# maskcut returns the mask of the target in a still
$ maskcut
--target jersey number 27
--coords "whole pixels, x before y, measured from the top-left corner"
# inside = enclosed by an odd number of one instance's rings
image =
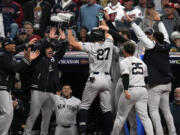
[[[102,49],[98,49],[97,52],[97,60],[107,60],[109,56],[110,48],[108,47],[109,48]],[[105,54],[105,55],[104,56],[104,54]]]

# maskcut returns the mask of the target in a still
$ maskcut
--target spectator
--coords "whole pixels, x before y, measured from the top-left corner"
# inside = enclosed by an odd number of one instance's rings
[[[156,20],[159,15],[158,14],[155,10],[155,5],[152,1],[151,3],[149,3],[146,5],[147,7],[145,14],[145,15],[139,25],[143,31],[147,28],[150,27],[154,29],[152,30],[158,31],[157,26],[157,21]]]
[[[140,10],[136,8],[133,7],[134,1],[135,0],[123,0],[123,6],[126,8],[124,9],[129,16],[134,19],[135,19],[136,23],[139,24],[141,22],[142,14]],[[118,21],[116,21],[116,26],[119,27],[129,27],[129,23],[128,23],[124,14],[124,12]]]
[[[161,1],[163,0],[153,0],[154,1],[155,5],[155,9],[159,14],[162,9],[162,6]],[[153,1],[151,0],[149,0],[151,1]]]
[[[75,17],[77,21],[78,13],[78,7],[77,3],[73,2],[73,0],[61,0],[60,2],[54,5],[53,10],[53,14],[64,13],[62,12],[67,13],[67,12],[73,14]]]
[[[34,31],[32,23],[28,22],[25,22],[23,26],[26,31],[28,41],[29,41],[34,38],[37,38],[39,41],[41,38],[41,37],[37,35],[33,34]]]
[[[119,0],[110,0],[110,3],[108,3],[107,7],[103,8],[106,10],[107,10],[107,11],[109,15],[110,19],[113,23],[115,26],[115,20],[119,20],[123,13],[123,11],[124,7],[122,6],[120,2],[117,1]]]
[[[180,133],[180,125],[179,127],[180,123],[180,116],[179,118],[180,110],[180,87],[176,88],[174,92],[174,96],[175,98],[173,103],[171,105],[170,103],[170,108],[172,113],[173,119],[174,117],[174,122],[176,129],[177,135],[179,135]]]
[[[164,15],[165,4],[166,5],[171,1],[169,0],[161,0],[161,7],[162,5],[160,13],[162,15]]]
[[[55,7],[53,6],[59,3],[61,1],[59,0],[44,0],[50,3],[51,4],[51,8]]]
[[[23,18],[23,11],[21,5],[16,2],[12,0],[2,0],[2,10],[3,18],[5,33],[5,35],[13,39],[16,37],[16,33],[18,28],[19,27],[21,22]]]
[[[135,8],[139,9],[141,12],[143,17],[145,14],[145,12],[147,4],[147,0],[139,0],[139,2],[137,6]],[[149,4],[149,3],[148,2],[148,4]]]
[[[86,27],[81,27],[80,29],[80,33],[78,39],[80,42],[88,42],[89,41],[88,30]]]
[[[180,52],[180,32],[175,31],[175,33],[174,31],[171,35],[171,39],[175,45],[172,49],[171,47],[171,52]]]
[[[24,43],[28,41],[27,38],[26,30],[23,28],[19,28],[17,32],[16,38],[17,36],[16,43],[18,45]]]
[[[164,22],[165,27],[167,30],[169,37],[170,37],[175,28],[177,28],[180,24],[180,18],[178,14],[176,13],[178,12],[175,12],[174,4],[173,3],[169,3],[165,5],[165,10],[164,8],[165,14],[161,17],[163,24]]]
[[[80,9],[78,20],[78,29],[79,31],[82,26],[83,26],[87,27],[89,31],[94,27],[97,27],[99,25],[99,21],[97,17],[97,16],[99,12],[101,8],[102,10],[102,6],[98,5],[99,4],[94,4],[94,1],[96,0],[87,0],[87,4],[83,5]]]
[[[1,11],[0,12],[0,27],[1,25],[0,30],[0,37],[5,37],[4,28],[3,20],[2,11]],[[0,6],[0,11],[1,9],[1,8]]]
[[[49,24],[50,22],[50,18],[51,8],[50,4],[46,1],[42,0],[32,0],[30,1],[29,1],[23,5],[24,15],[24,16],[23,20],[26,21],[31,22],[33,25],[35,35],[36,34],[40,36],[43,36],[44,31]]]

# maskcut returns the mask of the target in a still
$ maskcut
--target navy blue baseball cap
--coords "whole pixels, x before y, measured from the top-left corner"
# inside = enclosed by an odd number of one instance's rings
[[[147,34],[152,35],[154,31],[153,30],[151,27],[147,27],[144,31],[146,35]]]
[[[5,38],[3,42],[2,43],[2,47],[6,47],[4,46],[11,44],[15,44],[15,40],[14,42],[13,40],[9,38]]]
[[[19,28],[17,31],[17,35],[21,35],[26,34],[26,30],[23,28]]]

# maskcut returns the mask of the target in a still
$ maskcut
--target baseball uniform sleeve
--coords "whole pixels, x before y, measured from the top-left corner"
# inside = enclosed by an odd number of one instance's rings
[[[144,64],[144,77],[148,77],[148,72],[146,64]]]
[[[167,41],[165,42],[170,43],[169,36],[165,27],[163,23],[163,22],[160,21],[158,24],[159,31],[162,33],[163,33],[164,37],[164,41]]]
[[[120,64],[120,71],[121,75],[125,74],[129,74],[130,71],[129,70],[128,63],[124,61],[121,61]]]
[[[113,45],[113,41],[114,42],[111,38],[106,38],[104,43],[107,43]]]
[[[82,50],[88,53],[92,50],[92,43],[86,43],[88,42],[84,43],[81,42],[82,48]]]
[[[131,26],[139,40],[143,43],[144,47],[148,50],[149,49],[153,49],[155,45],[155,42],[150,40],[141,29],[137,24],[133,22],[132,24],[131,22]]]
[[[120,50],[118,47],[114,46],[113,47],[113,54],[116,54],[114,55],[119,56]]]

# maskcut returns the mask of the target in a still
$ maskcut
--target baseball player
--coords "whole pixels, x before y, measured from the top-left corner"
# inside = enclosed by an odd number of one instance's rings
[[[49,38],[45,38],[39,41],[37,44],[41,51],[41,55],[38,58],[33,64],[32,62],[32,68],[33,72],[31,88],[31,98],[30,111],[29,116],[26,122],[26,126],[23,135],[31,135],[31,132],[35,121],[41,110],[42,112],[41,132],[40,135],[47,135],[48,133],[49,124],[52,112],[53,107],[52,109],[53,104],[51,99],[50,97],[51,93],[52,93],[59,88],[59,76],[58,63],[57,63],[63,56],[67,47],[67,42],[62,41],[65,39],[65,33],[60,30],[61,37],[60,40],[56,39],[57,37],[56,33],[56,29],[52,28],[50,31]]]
[[[39,56],[39,51],[34,52],[36,53],[29,52],[31,51],[29,47],[28,51],[25,53],[23,60],[19,63],[17,63],[13,57],[13,55],[16,51],[15,46],[16,48],[16,46],[13,41],[8,38],[6,38],[3,42],[2,47],[0,51],[0,93],[0,135],[7,135],[8,131],[12,121],[13,115],[13,107],[12,102],[11,91],[14,87],[15,77],[15,73],[18,72],[22,71],[22,69],[31,64],[31,61]]]
[[[123,91],[123,87],[122,80],[120,73],[120,68],[119,64],[124,58],[122,52],[123,47],[122,44],[123,43],[127,41],[130,41],[129,39],[128,36],[128,31],[126,30],[125,29],[120,31],[119,33],[114,31],[113,33],[112,30],[108,30],[110,29],[106,26],[102,25],[100,26],[98,26],[102,29],[110,31],[114,37],[118,42],[117,43],[118,48],[117,52],[120,52],[118,53],[113,53],[113,57],[111,65],[111,70],[112,84],[111,95],[112,107],[112,111],[115,117],[116,114],[119,100],[119,98]],[[137,127],[136,119],[136,115],[134,107],[133,108],[130,112],[128,116],[128,120],[130,125],[130,134],[133,135],[137,135],[136,129]],[[122,129],[121,134],[123,134],[124,130],[123,131]],[[136,50],[138,49],[136,46]],[[131,41],[131,42],[135,42],[133,41]]]
[[[104,135],[110,135],[112,128],[112,124],[111,101],[110,88],[111,90],[111,78],[109,74],[110,70],[111,61],[112,61],[113,44],[113,40],[111,36],[107,32],[106,34],[106,38],[105,40],[105,35],[103,31],[102,31],[98,29],[91,31],[91,38],[93,42],[89,43],[82,43],[75,41],[74,37],[72,35],[72,31],[68,29],[68,38],[69,44],[79,50],[86,51],[88,54],[89,58],[89,62],[90,74],[83,93],[82,100],[80,107],[79,116],[80,114],[79,125],[79,129],[81,134],[84,135],[86,134],[87,120],[87,116],[88,110],[96,96],[99,95],[100,97],[100,105],[103,112],[104,117],[104,121],[105,131]]]
[[[154,135],[151,121],[148,116],[147,109],[148,94],[146,89],[145,87],[145,83],[144,79],[147,75],[147,68],[145,64],[139,59],[133,56],[133,55],[135,51],[135,46],[132,42],[128,41],[124,43],[123,54],[126,58],[120,62],[120,71],[124,88],[124,92],[121,94],[118,106],[118,110],[115,121],[112,133],[112,135],[119,135],[120,130],[121,130],[128,115],[133,106],[135,106],[135,109],[139,116],[141,121],[142,122],[145,129],[147,135]]]
[[[77,113],[79,109],[79,106],[81,102],[79,99],[71,95],[72,91],[71,86],[67,84],[66,84],[64,85],[63,85],[61,94],[62,96],[52,94],[51,97],[55,105],[53,106],[55,107],[56,119],[57,126],[55,131],[55,135],[76,135],[78,134],[77,129],[77,124],[76,119]]]
[[[158,26],[159,32],[155,32],[151,35],[151,39],[147,37],[143,31],[139,28],[127,14],[126,17],[131,23],[131,26],[139,40],[144,43],[145,51],[144,61],[147,64],[149,76],[147,80],[148,84],[148,100],[149,112],[157,135],[164,135],[163,130],[161,123],[161,119],[159,113],[159,108],[161,109],[165,119],[168,129],[170,135],[176,135],[176,130],[174,125],[174,121],[170,111],[169,104],[169,94],[171,90],[171,82],[172,78],[171,73],[169,59],[169,52],[171,47],[169,39],[168,34],[163,23],[160,21],[160,17],[156,12],[155,14],[158,22]]]

